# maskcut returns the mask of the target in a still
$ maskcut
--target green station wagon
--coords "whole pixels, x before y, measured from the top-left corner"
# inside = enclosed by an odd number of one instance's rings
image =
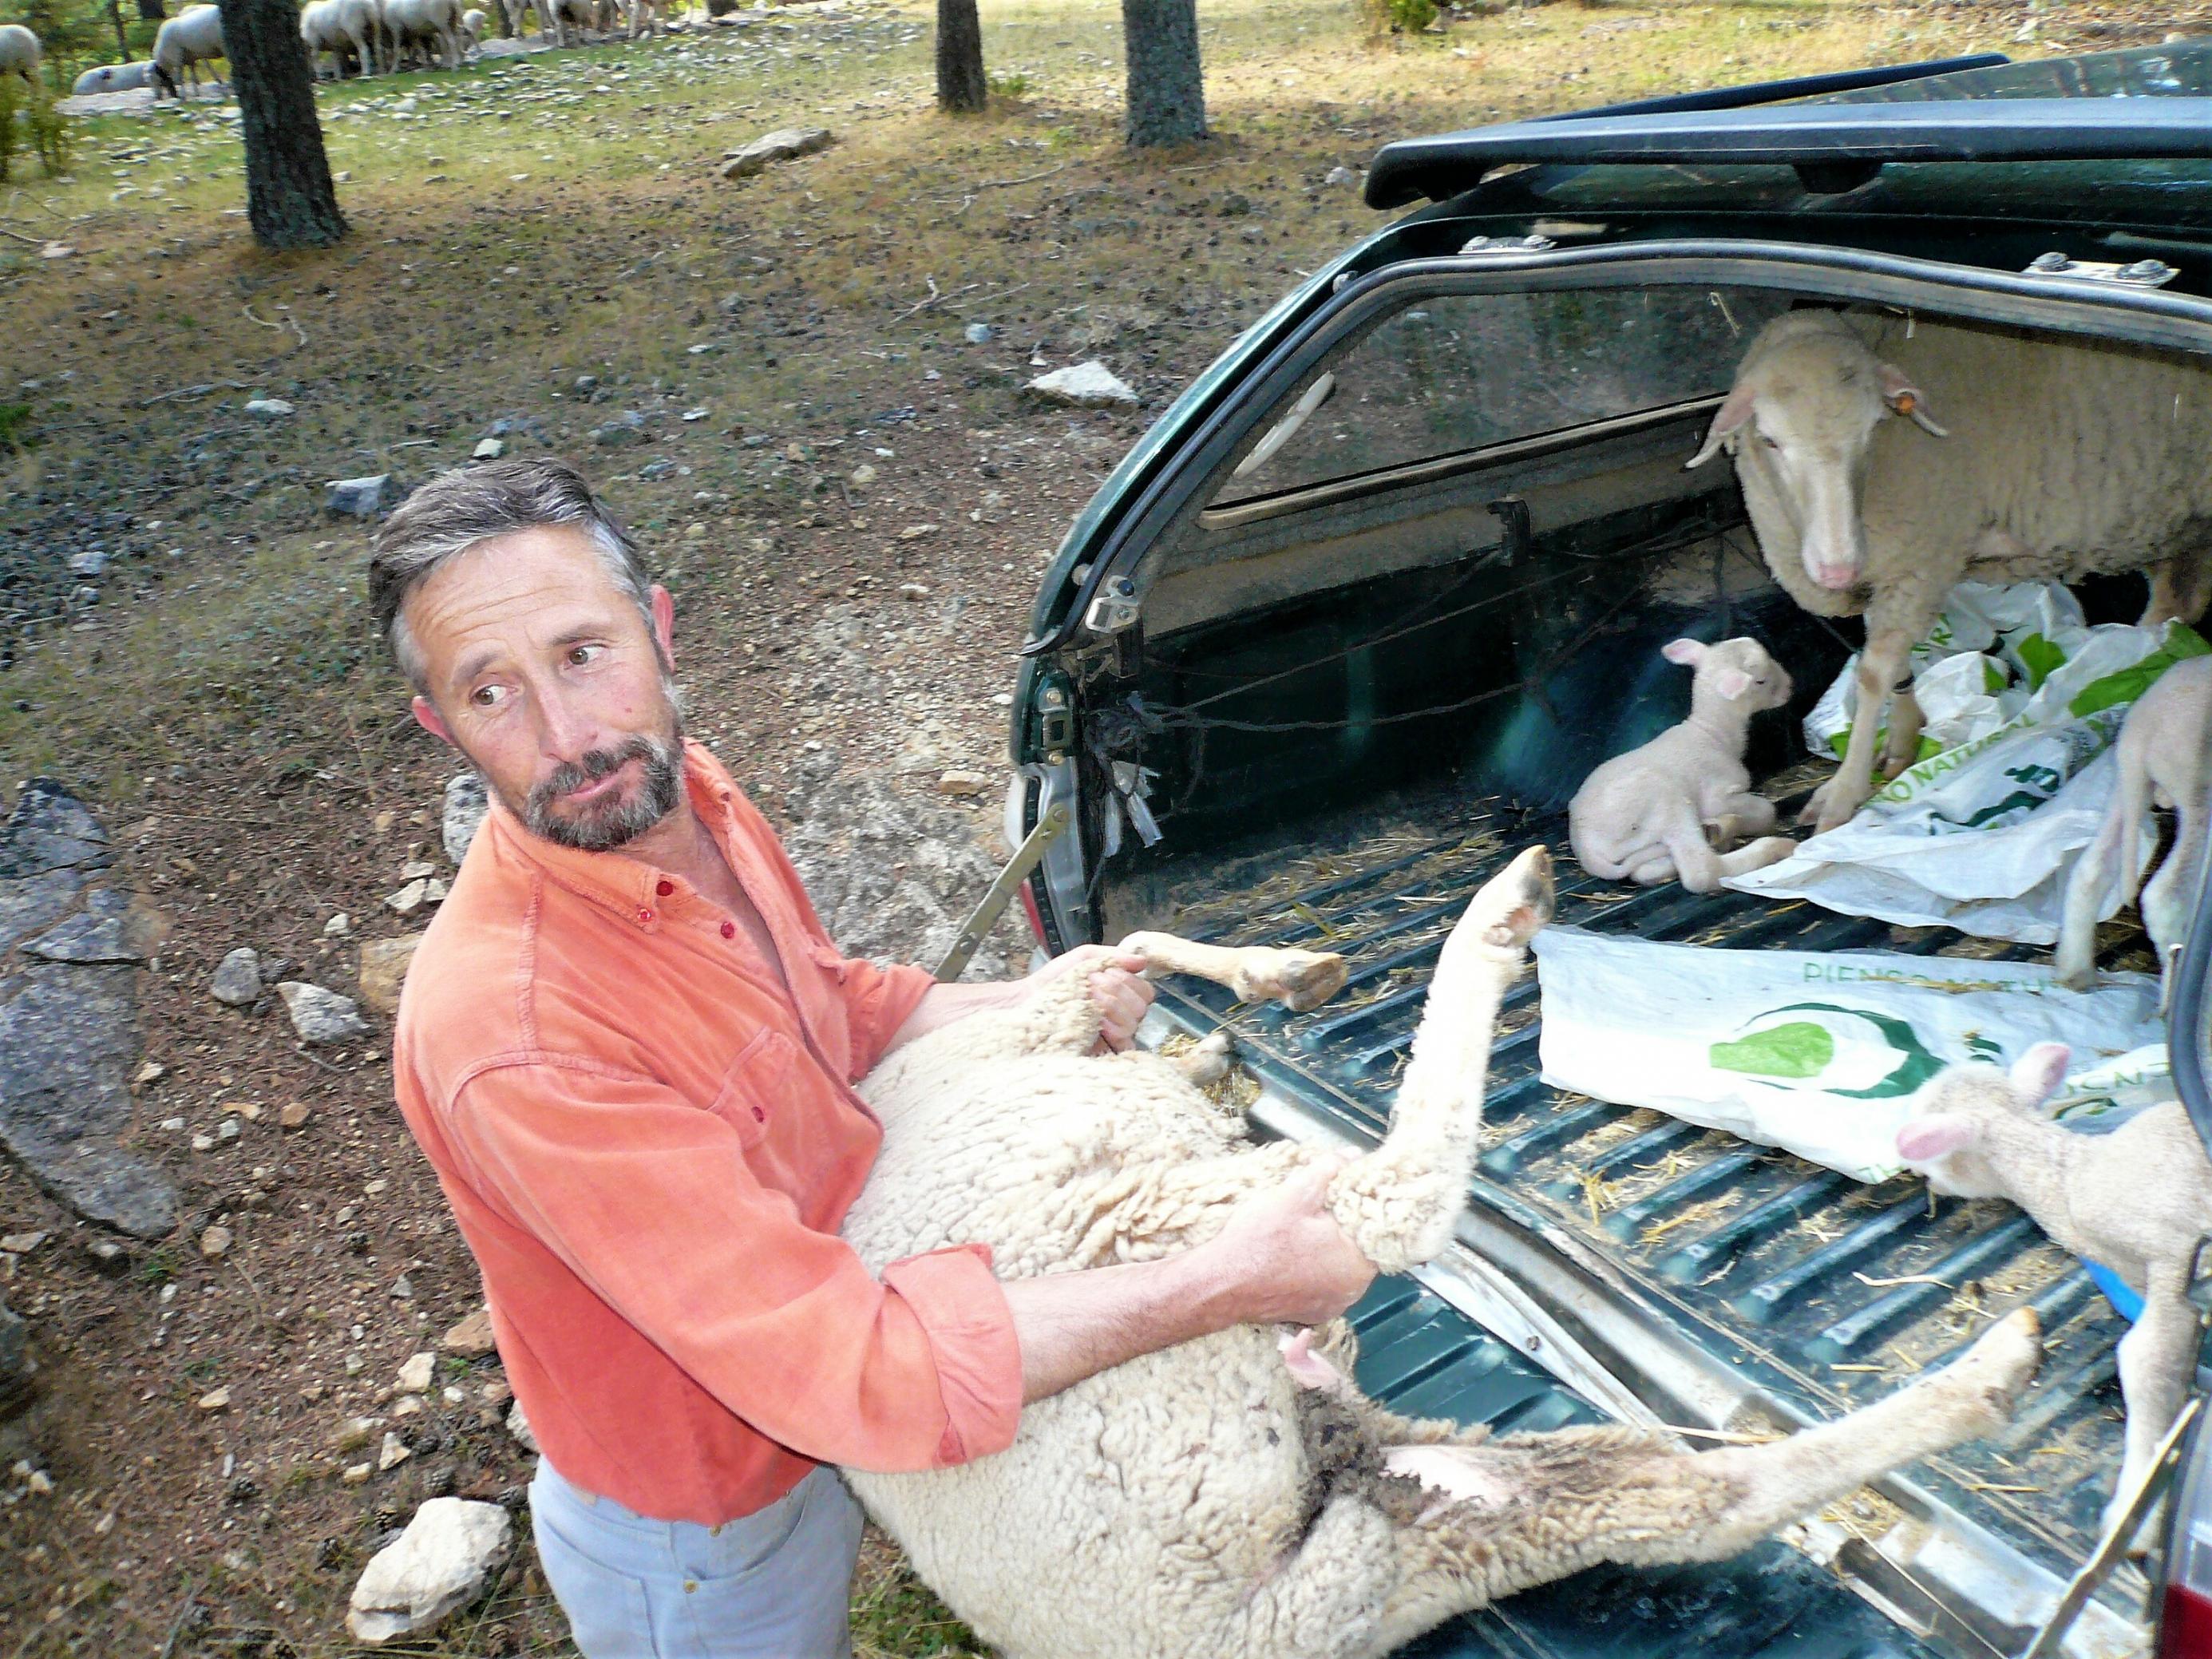
[[[1850,306],[2001,325],[2040,337],[2212,357],[2212,41],[2021,64],[1994,57],[1752,87],[1390,144],[1366,176],[1374,208],[1419,206],[1330,264],[1237,338],[1127,457],[1071,530],[1038,599],[1015,706],[1008,834],[1034,861],[1022,898],[1047,950],[1157,927],[1224,943],[1320,946],[1351,959],[1347,992],[1308,1014],[1240,1008],[1212,986],[1164,985],[1149,1036],[1231,1028],[1258,1092],[1257,1131],[1364,1146],[1380,1137],[1447,918],[1515,848],[1540,840],[1565,853],[1566,803],[1589,769],[1681,717],[1688,679],[1656,654],[1676,635],[1757,634],[1794,673],[1797,702],[1753,726],[1753,777],[1790,812],[1826,773],[1795,737],[1796,720],[1855,647],[1856,633],[1799,611],[1765,573],[1727,466],[1686,470],[1752,333],[1793,306]],[[1607,1417],[1711,1430],[1829,1419],[1954,1352],[1996,1314],[2032,1304],[2048,1337],[2044,1370],[2008,1435],[1917,1465],[1735,1563],[1663,1573],[1600,1569],[1455,1622],[1418,1646],[1431,1655],[1996,1656],[2212,1656],[2212,1479],[2185,1448],[2170,1544],[2145,1562],[2092,1560],[2121,1453],[2114,1344],[2126,1323],[2075,1261],[2008,1206],[1935,1198],[1911,1176],[1874,1187],[1718,1132],[1555,1091],[1538,1075],[1541,1000],[1533,976],[1508,1000],[1492,1066],[1484,1148],[1451,1251],[1415,1279],[1382,1282],[1357,1311],[1364,1386],[1402,1411],[1526,1430]],[[2045,951],[1753,897],[1600,883],[1562,859],[1559,919],[1601,932],[1698,945],[2046,960]],[[2201,1130],[2210,902],[2176,977],[2175,1071]],[[2134,619],[2139,577],[2080,586],[2092,621]],[[2107,944],[2106,964],[2152,966],[2139,934]]]

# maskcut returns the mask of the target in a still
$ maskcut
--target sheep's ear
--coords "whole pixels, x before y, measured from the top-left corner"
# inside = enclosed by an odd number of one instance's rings
[[[1709,647],[1703,642],[1690,638],[1679,638],[1662,647],[1662,654],[1667,660],[1680,665],[1695,666],[1705,655]]]
[[[1729,392],[1717,410],[1700,450],[1686,464],[1686,470],[1702,465],[1726,446],[1733,452],[1735,436],[1752,416],[1756,398],[1755,388],[1748,385],[1739,385]]]
[[[1893,413],[1908,417],[1923,429],[1938,437],[1949,436],[1948,429],[1937,423],[1927,411],[1925,395],[1902,369],[1887,362],[1879,362],[1876,367],[1884,400]]]
[[[2027,1104],[2039,1104],[2051,1097],[2063,1082],[2070,1060],[2070,1050],[2065,1043],[2046,1042],[2032,1046],[2011,1068],[2010,1079],[2015,1090],[2027,1097]]]
[[[1970,1147],[1978,1137],[1978,1128],[1971,1119],[1959,1115],[1940,1114],[1912,1120],[1903,1126],[1897,1133],[1896,1147],[1899,1156],[1911,1164],[1923,1164]]]
[[[1741,696],[1751,683],[1749,675],[1741,669],[1729,667],[1719,670],[1714,678],[1715,684],[1722,697],[1726,700],[1735,700]]]

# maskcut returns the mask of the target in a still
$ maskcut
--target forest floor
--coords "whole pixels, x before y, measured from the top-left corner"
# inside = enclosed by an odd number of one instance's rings
[[[305,1055],[274,1017],[212,1003],[209,974],[240,943],[349,992],[359,941],[416,927],[384,906],[410,860],[438,862],[438,802],[453,761],[415,725],[363,614],[363,526],[325,512],[325,480],[389,471],[406,485],[464,460],[497,421],[511,453],[576,456],[635,525],[674,592],[693,726],[774,814],[799,781],[839,764],[987,845],[996,811],[938,799],[943,769],[999,770],[1007,689],[1040,571],[1072,515],[1175,392],[1304,273],[1381,222],[1341,181],[1390,138],[1668,91],[1987,48],[2033,56],[2212,31],[2212,7],[2010,1],[1899,5],[1765,0],[1474,8],[1418,38],[1373,37],[1346,0],[1207,0],[1200,10],[1212,139],[1178,154],[1133,155],[1120,144],[1119,8],[1110,0],[997,0],[984,8],[994,109],[963,120],[932,111],[928,8],[875,0],[751,14],[743,25],[321,89],[327,142],[353,234],[329,252],[270,258],[246,236],[236,126],[214,105],[84,117],[67,183],[18,167],[0,205],[0,805],[33,775],[56,775],[94,806],[168,933],[140,996],[149,1081],[131,1139],[179,1185],[186,1223],[103,1273],[79,1224],[14,1167],[0,1167],[0,1236],[44,1240],[0,1254],[0,1297],[28,1321],[46,1389],[1,1448],[0,1655],[350,1653],[342,1612],[362,1564],[427,1494],[514,1498],[528,1461],[500,1423],[496,1359],[447,1354],[426,1410],[404,1421],[410,1457],[355,1485],[348,1424],[390,1413],[399,1366],[478,1305],[474,1269],[391,1102],[387,1022],[351,1052]],[[963,1653],[973,1642],[878,1543],[865,1565],[857,1633],[863,1654]],[[526,1545],[493,1596],[413,1651],[488,1655],[568,1650]],[[1036,373],[1095,356],[1144,398],[1128,415],[1048,409],[1019,391]],[[716,176],[723,154],[774,127],[827,125],[834,147],[743,182]],[[294,405],[277,420],[244,412],[256,396]],[[235,1239],[219,1257],[196,1242],[214,1224]]]

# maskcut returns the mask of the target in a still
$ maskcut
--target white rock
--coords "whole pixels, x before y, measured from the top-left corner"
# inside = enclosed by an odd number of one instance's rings
[[[403,882],[428,878],[434,874],[436,866],[429,861],[416,860],[404,865],[400,872]]]
[[[387,1471],[410,1458],[413,1453],[396,1432],[387,1432],[383,1440],[377,1462],[380,1471]]]
[[[1137,393],[1102,363],[1095,360],[1054,371],[1029,381],[1025,389],[1052,402],[1085,407],[1135,407],[1139,401]]]
[[[420,1395],[428,1390],[433,1379],[434,1366],[434,1356],[430,1351],[414,1353],[399,1369],[397,1375],[397,1385],[401,1393]]]
[[[486,438],[480,441],[473,450],[471,459],[478,460],[497,459],[503,457],[506,447],[502,441],[496,438]]]
[[[513,1403],[506,1419],[506,1427],[513,1437],[531,1454],[538,1455],[540,1449],[519,1399]]]
[[[460,774],[449,780],[444,793],[441,823],[441,842],[447,857],[457,867],[462,861],[489,808],[485,785],[480,776],[472,771]]]
[[[427,878],[418,877],[407,882],[402,888],[386,896],[384,902],[388,908],[403,915],[410,915],[422,904],[427,887]]]
[[[303,1042],[312,1043],[341,1041],[366,1035],[369,1028],[360,1018],[355,1000],[316,985],[301,981],[284,981],[276,988],[296,1032]]]
[[[325,936],[333,938],[343,937],[349,932],[351,924],[349,915],[344,912],[337,912],[326,921],[323,931]]]
[[[290,416],[295,412],[295,405],[287,400],[275,398],[262,398],[248,400],[244,406],[244,412],[250,416],[265,419],[280,419]]]
[[[1340,186],[1358,184],[1362,177],[1360,173],[1347,167],[1340,165],[1332,168],[1323,179],[1324,184],[1332,186]]]
[[[248,1006],[258,998],[262,988],[258,955],[251,947],[240,947],[227,953],[209,982],[209,994],[217,1000],[233,1006]]]
[[[439,1497],[423,1503],[401,1536],[372,1559],[352,1592],[346,1626],[356,1639],[373,1644],[428,1632],[483,1594],[511,1547],[511,1522],[500,1504]]]

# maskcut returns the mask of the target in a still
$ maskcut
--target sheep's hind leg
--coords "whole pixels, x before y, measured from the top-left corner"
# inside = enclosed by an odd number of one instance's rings
[[[1768,1444],[1686,1454],[1642,1431],[1608,1426],[1511,1437],[1465,1452],[1431,1451],[1429,1460],[1454,1458],[1467,1465],[1461,1488],[1504,1487],[1507,1498],[1448,1503],[1401,1534],[1404,1577],[1366,1654],[1385,1655],[1447,1618],[1606,1561],[1643,1566],[1724,1559],[1902,1465],[2000,1429],[2036,1368],[2040,1341],[2035,1316],[2025,1309],[1996,1325],[1953,1365],[1848,1417]]]
[[[2148,571],[2150,585],[2149,602],[2141,619],[2141,625],[2157,628],[2171,619],[2193,624],[2203,617],[2212,600],[2212,531],[2204,544],[2187,552],[2179,554]]]
[[[1328,1000],[1342,988],[1348,972],[1343,957],[1333,953],[1257,947],[1231,948],[1205,945],[1163,933],[1139,932],[1122,939],[1121,950],[1146,958],[1149,972],[1187,974],[1227,987],[1246,1003],[1279,1001],[1294,1012],[1306,1012]]]

